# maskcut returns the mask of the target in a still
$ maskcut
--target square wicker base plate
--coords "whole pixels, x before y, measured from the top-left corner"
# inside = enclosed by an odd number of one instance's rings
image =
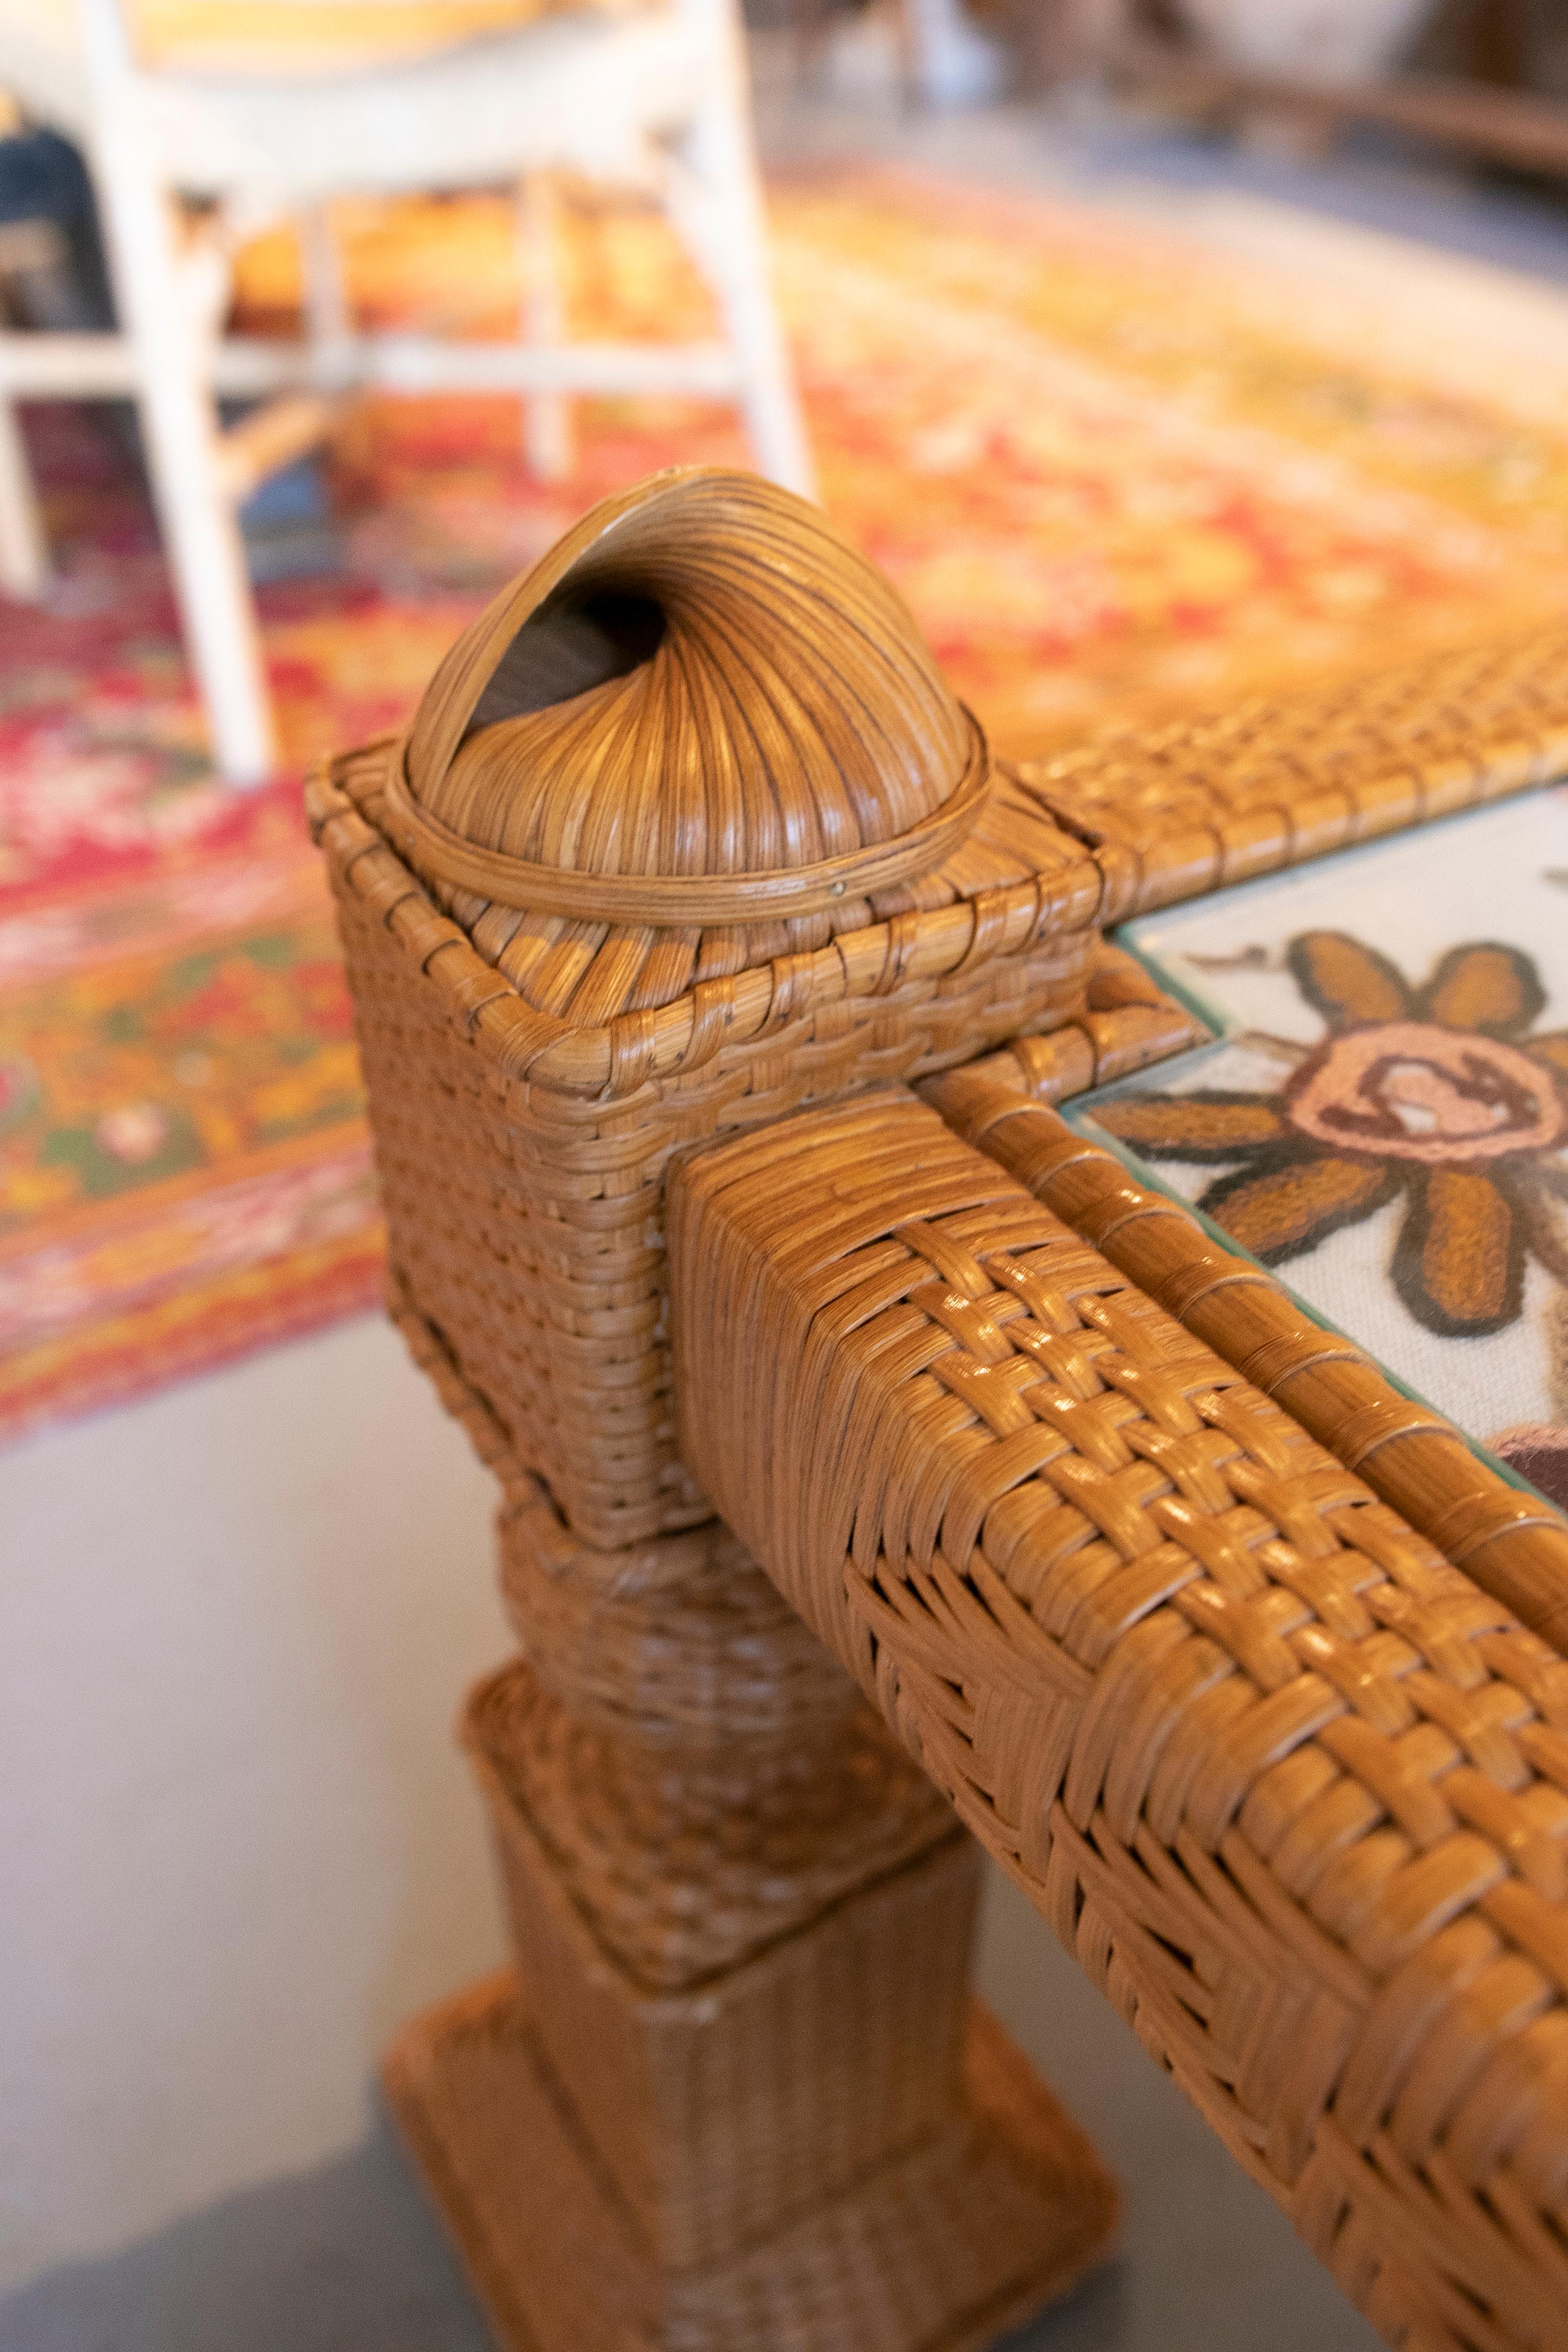
[[[982,2007],[973,2008],[965,2059],[968,2112],[946,2131],[884,2164],[824,2205],[796,2215],[774,2236],[710,2269],[661,2273],[584,2142],[560,2088],[541,2064],[508,1970],[414,2019],[389,2051],[383,2080],[394,2113],[505,2352],[977,2352],[1058,2294],[1107,2251],[1116,2217],[1117,2193],[1089,2143]]]

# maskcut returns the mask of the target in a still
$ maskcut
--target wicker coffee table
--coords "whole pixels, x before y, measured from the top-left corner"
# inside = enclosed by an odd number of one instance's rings
[[[472,1695],[466,1725],[508,1895],[516,1965],[411,2024],[388,2058],[388,2094],[505,2345],[927,2352],[994,2341],[1108,2250],[1116,2194],[1087,2142],[966,1992],[980,1847],[1002,1863],[1390,2344],[1487,2351],[1568,2342],[1568,1522],[1218,1231],[1062,1110],[1194,1047],[1194,1013],[1106,932],[1152,909],[1537,786],[1568,768],[1568,635],[1547,636],[1016,772],[994,764],[887,584],[807,507],[746,477],[664,475],[596,510],[458,641],[405,736],[346,752],[313,779],[310,808],[338,895],[391,1234],[393,1313],[500,1484],[502,1583],[521,1656]],[[1535,1152],[1547,1280],[1568,1081],[1478,967],[1466,977],[1469,1060],[1415,1039],[1368,1060],[1408,1136],[1476,1134],[1447,1172]],[[1286,1167],[1322,1192],[1307,1072]],[[1475,1280],[1490,1265],[1481,1192],[1427,1187],[1471,1218]]]

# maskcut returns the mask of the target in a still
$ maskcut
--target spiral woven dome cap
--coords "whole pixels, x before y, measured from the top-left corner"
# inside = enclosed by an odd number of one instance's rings
[[[979,729],[946,688],[908,610],[884,578],[807,502],[750,474],[697,467],[662,473],[592,509],[537,567],[500,594],[445,656],[392,762],[384,803],[389,831],[416,870],[507,907],[616,924],[719,925],[813,913],[908,882],[942,864],[970,830],[985,794],[989,769]]]

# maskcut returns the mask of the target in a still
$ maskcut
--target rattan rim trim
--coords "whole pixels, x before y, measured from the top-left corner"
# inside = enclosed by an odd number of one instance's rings
[[[384,792],[388,834],[419,870],[456,887],[468,889],[510,909],[593,921],[669,929],[732,924],[825,912],[847,899],[867,897],[916,880],[947,861],[971,832],[990,787],[990,765],[985,737],[974,715],[964,707],[970,739],[969,756],[956,789],[934,814],[899,837],[800,867],[733,875],[608,874],[547,866],[474,845],[420,805],[407,782],[407,733],[396,740],[388,758]]]
[[[1563,1657],[1568,1657],[1568,1524],[1548,1498],[1521,1491],[1480,1457],[1456,1423],[1395,1390],[1380,1362],[1350,1336],[1316,1323],[1271,1271],[1210,1237],[1187,1203],[1138,1183],[1114,1155],[1071,1128],[1058,1111],[972,1067],[950,1073],[921,1090],[952,1131],[1016,1179],[1153,1300],[1267,1395],[1475,1582]]]
[[[312,831],[341,886],[374,908],[436,983],[465,1034],[507,1075],[584,1101],[627,1097],[648,1081],[694,1073],[723,1049],[755,1041],[828,1003],[879,996],[897,980],[938,980],[954,972],[977,952],[993,959],[1030,952],[1049,930],[1064,939],[1093,928],[1104,896],[1104,879],[1081,845],[1063,835],[1064,866],[928,908],[838,931],[826,947],[763,960],[723,979],[700,980],[668,1004],[583,1026],[525,1004],[512,982],[480,955],[458,923],[440,911],[426,885],[393,842],[385,819],[384,758],[377,759],[375,790],[362,807],[344,786],[340,771],[352,753],[325,761],[306,778],[306,805]]]

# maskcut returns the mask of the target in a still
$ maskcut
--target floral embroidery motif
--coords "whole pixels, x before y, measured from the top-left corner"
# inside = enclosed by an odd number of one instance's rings
[[[1121,1097],[1096,1114],[1106,1129],[1145,1156],[1234,1168],[1204,1192],[1197,1204],[1263,1263],[1276,1265],[1304,1253],[1404,1193],[1407,1204],[1394,1254],[1393,1281],[1412,1315],[1439,1336],[1479,1336],[1502,1329],[1520,1315],[1527,1255],[1568,1285],[1568,1165],[1552,1157],[1568,1138],[1568,1031],[1530,1034],[1546,1002],[1533,962],[1516,948],[1476,941],[1449,950],[1423,988],[1414,989],[1387,958],[1345,932],[1318,930],[1292,940],[1286,961],[1302,995],[1322,1015],[1328,1033],[1277,1095],[1218,1089]]]

